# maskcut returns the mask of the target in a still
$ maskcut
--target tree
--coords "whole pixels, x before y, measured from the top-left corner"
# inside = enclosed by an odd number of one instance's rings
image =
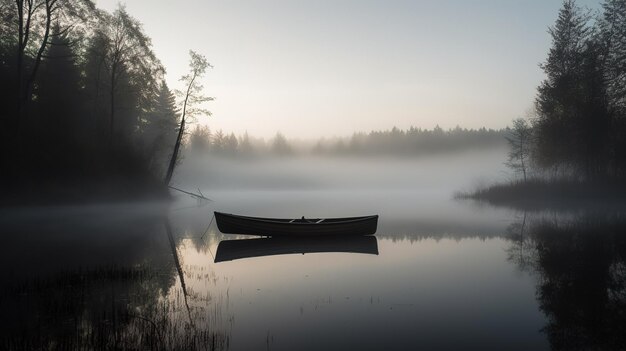
[[[587,179],[595,179],[608,174],[609,168],[611,144],[611,127],[613,123],[613,116],[609,106],[609,100],[605,78],[605,67],[602,56],[605,49],[599,37],[595,33],[587,43],[584,53],[578,89],[580,94],[576,107],[580,112],[572,122],[575,132],[572,136],[578,140],[573,150],[577,166]]]
[[[279,132],[278,131],[272,143],[272,150],[275,154],[285,156],[283,155],[288,155],[292,153],[292,149],[287,140],[283,134]]]
[[[43,124],[48,121],[41,112],[50,115],[54,110],[45,111],[41,108],[43,96],[41,92],[45,83],[40,77],[47,64],[49,73],[53,70],[49,68],[62,60],[50,57],[55,55],[53,46],[57,46],[61,50],[67,50],[71,44],[71,51],[62,55],[73,56],[83,39],[87,22],[91,23],[95,8],[91,0],[13,0],[0,3],[0,83],[0,105],[4,106],[0,114],[2,149],[0,159],[5,175],[18,178],[26,173],[36,173],[36,170],[23,168],[36,163],[28,158],[33,156],[34,146],[45,137],[53,137],[54,131],[47,128],[41,136],[35,129],[45,129]],[[66,97],[70,97],[75,87],[81,88],[74,79],[76,75],[67,76]],[[60,65],[72,72],[81,72],[75,61],[72,65]],[[66,128],[63,132],[66,137],[72,130]],[[72,104],[71,109],[79,109],[80,104]],[[45,79],[50,87],[52,83],[49,77]],[[57,102],[70,109],[70,104]],[[67,138],[59,139],[58,143],[65,142]],[[44,148],[48,155],[52,150]],[[65,118],[70,114],[64,112]]]
[[[143,128],[143,138],[148,146],[148,156],[151,160],[152,168],[158,173],[162,173],[166,169],[167,161],[166,159],[175,143],[177,135],[179,110],[176,105],[176,100],[174,95],[170,90],[165,81],[163,81],[160,88],[152,110],[146,117]]]
[[[17,109],[15,119],[15,128],[19,135],[20,123],[23,118],[24,111],[30,101],[33,87],[45,51],[49,44],[53,24],[64,26],[63,30],[59,30],[59,34],[63,34],[73,27],[72,20],[84,21],[86,13],[91,13],[96,9],[92,1],[88,0],[15,0],[15,10],[17,39],[16,74]],[[35,52],[32,62],[27,62],[28,55],[31,51]]]
[[[602,6],[604,10],[603,18],[600,21],[600,31],[606,47],[605,60],[606,63],[605,76],[608,87],[611,105],[622,114],[626,113],[626,9],[626,0],[605,0]]]
[[[214,100],[213,98],[204,96],[202,91],[204,87],[199,82],[202,77],[205,73],[207,68],[212,68],[204,56],[190,50],[190,72],[180,79],[185,83],[186,89],[184,92],[179,92],[183,100],[181,120],[177,138],[165,178],[165,183],[169,184],[172,178],[184,132],[186,119],[188,117],[192,118],[200,114],[204,114],[210,116],[210,112],[202,107],[203,103]]]
[[[15,3],[17,15],[17,36],[18,40],[17,49],[17,63],[16,67],[17,71],[17,99],[16,128],[19,134],[20,123],[25,106],[28,101],[28,97],[31,85],[36,76],[42,55],[48,43],[53,14],[56,8],[55,4],[58,0],[47,0],[43,1],[29,0],[16,0]],[[25,72],[25,62],[26,53],[32,37],[30,33],[35,32],[35,25],[39,10],[44,8],[44,30],[43,37],[38,47],[33,67],[30,73]],[[28,77],[25,82],[25,76]]]
[[[109,146],[111,147],[118,133],[127,136],[131,133],[140,125],[142,111],[149,111],[160,89],[164,70],[160,62],[153,53],[151,46],[151,41],[143,32],[141,24],[126,12],[125,7],[121,6],[112,15],[102,14],[100,25],[96,30],[89,50],[91,66],[89,81],[95,85],[95,103],[100,102],[100,91],[107,87],[108,130]],[[99,106],[95,110],[101,111],[104,106]]]
[[[244,155],[247,156],[252,155],[252,154],[254,150],[247,131],[246,131],[241,139],[239,143],[240,152]]]
[[[541,65],[547,77],[540,85],[536,102],[537,116],[533,121],[536,139],[536,153],[534,154],[537,165],[544,168],[555,168],[563,165],[589,178],[599,175],[605,165],[610,116],[607,110],[602,68],[600,57],[601,49],[596,36],[589,24],[589,15],[581,10],[573,0],[565,0],[554,27],[550,28],[549,32],[552,37],[552,44],[546,62]]]
[[[537,164],[545,168],[552,167],[558,167],[560,163],[568,162],[568,152],[572,149],[568,144],[572,142],[569,122],[573,113],[571,106],[573,101],[571,91],[576,72],[580,71],[580,67],[585,43],[589,36],[589,31],[587,27],[588,18],[581,14],[574,1],[568,0],[563,2],[556,24],[548,30],[552,38],[552,46],[549,51],[547,60],[541,66],[547,76],[538,89],[537,105],[537,118],[532,122],[537,134],[537,151],[536,156]]]
[[[67,35],[60,32],[60,26],[55,25],[52,32],[49,46],[45,54],[33,92],[33,116],[25,124],[31,132],[38,136],[29,142],[34,154],[40,154],[41,166],[51,172],[55,170],[75,170],[71,163],[80,163],[89,149],[87,132],[88,126],[83,118],[83,103],[80,68],[77,64],[77,56]]]
[[[205,152],[209,150],[210,142],[210,138],[211,134],[209,128],[205,126],[196,125],[195,129],[194,129],[189,138],[189,143],[192,151],[197,152],[201,152],[201,151]]]
[[[18,98],[16,66],[17,60],[17,43],[16,32],[14,28],[15,17],[14,4],[7,1],[0,1],[0,106],[3,106],[0,110],[0,167],[2,167],[2,173],[6,176],[14,172],[13,160],[15,155],[15,141],[17,138],[16,131]]]
[[[513,120],[513,125],[506,139],[510,148],[506,165],[518,173],[522,173],[524,181],[527,182],[527,174],[529,155],[530,157],[531,143],[532,129],[524,119],[520,118]]]
[[[226,137],[225,152],[230,155],[235,155],[238,151],[239,141],[238,143],[237,137],[233,134],[235,133],[231,133],[230,135]]]
[[[223,152],[225,148],[226,141],[226,137],[223,131],[220,128],[214,135],[212,139],[211,146],[212,150],[216,153],[218,154]]]
[[[613,162],[613,170],[617,176],[623,176],[626,171],[626,0],[606,0],[603,4],[604,11],[602,19],[599,21],[600,31],[604,46],[604,71],[607,90],[609,108],[613,116],[611,148],[611,158]]]

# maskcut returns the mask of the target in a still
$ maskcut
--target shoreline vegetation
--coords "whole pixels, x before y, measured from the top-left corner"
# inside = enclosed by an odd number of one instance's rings
[[[626,207],[626,186],[622,181],[612,180],[594,182],[578,179],[554,179],[532,178],[525,180],[521,179],[489,185],[467,192],[460,191],[454,194],[454,198],[460,200],[473,200],[499,207],[506,207],[526,211],[587,209],[615,207]]]
[[[507,137],[510,152],[506,164],[521,178],[509,182],[496,184],[467,193],[457,193],[455,197],[461,199],[473,199],[496,205],[526,209],[589,206],[626,205],[626,84],[626,0],[605,0],[602,4],[603,12],[595,15],[577,5],[575,0],[565,0],[553,27],[548,29],[553,42],[546,60],[541,66],[547,78],[539,85],[534,109],[528,119],[515,119]]]

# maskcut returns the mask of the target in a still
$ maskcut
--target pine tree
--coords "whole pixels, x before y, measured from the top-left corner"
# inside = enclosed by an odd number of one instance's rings
[[[283,134],[279,132],[277,132],[277,133],[273,140],[272,145],[272,150],[275,154],[283,156],[291,154],[293,151],[287,140]]]
[[[604,71],[610,110],[613,115],[611,146],[612,169],[615,175],[622,176],[626,175],[626,0],[607,0],[603,3],[604,13],[600,25],[601,36],[605,46]]]
[[[205,126],[196,125],[195,129],[191,133],[189,137],[189,146],[193,152],[205,152],[209,150],[211,134],[209,128]]]
[[[600,25],[602,37],[606,46],[605,68],[606,79],[611,106],[615,109],[623,116],[626,112],[626,0],[607,0],[603,3],[604,13]]]
[[[239,148],[241,153],[246,156],[252,155],[252,154],[254,150],[247,131],[244,134],[244,135],[239,143]]]
[[[237,137],[233,134],[235,133],[231,133],[226,139],[225,150],[227,154],[231,155],[235,155],[238,151],[239,141],[238,143]]]
[[[176,105],[176,100],[174,95],[170,90],[165,81],[163,81],[160,86],[154,109],[152,124],[154,124],[160,135],[164,135],[168,139],[172,139],[173,143],[178,126],[178,120],[179,110]]]
[[[226,137],[222,130],[220,128],[214,135],[212,140],[211,147],[214,152],[218,154],[222,153],[224,151],[226,142]]]
[[[34,107],[32,117],[27,125],[34,144],[40,149],[41,156],[38,162],[50,171],[68,173],[76,173],[75,163],[84,159],[81,153],[89,151],[88,133],[89,127],[84,119],[82,92],[80,85],[81,76],[79,67],[76,63],[77,58],[71,46],[69,37],[60,33],[60,27],[56,25],[50,37],[50,44],[46,52],[33,92]]]
[[[545,63],[541,65],[547,77],[538,88],[537,106],[537,117],[533,122],[536,138],[536,146],[534,155],[537,165],[546,168],[563,166],[588,178],[597,176],[605,166],[606,160],[610,116],[606,104],[606,93],[603,82],[603,69],[600,58],[602,48],[595,34],[589,24],[589,15],[581,10],[573,0],[565,0],[554,27],[550,28],[549,32],[552,37],[552,45]]]
[[[165,170],[167,161],[175,142],[178,128],[178,121],[179,111],[176,106],[175,96],[170,90],[165,81],[163,81],[160,86],[153,110],[148,114],[143,137],[149,147],[152,169]]]

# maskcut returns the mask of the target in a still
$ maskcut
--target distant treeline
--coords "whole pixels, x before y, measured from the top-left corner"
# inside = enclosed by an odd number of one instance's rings
[[[333,141],[319,141],[313,149],[313,153],[320,154],[353,155],[417,155],[485,148],[504,145],[506,130],[496,130],[483,128],[477,129],[464,129],[458,127],[446,131],[437,126],[431,130],[412,127],[407,130],[402,130],[395,127],[390,130],[382,131],[373,131],[369,133],[355,133],[350,138]]]
[[[317,155],[329,155],[373,156],[377,155],[400,156],[409,156],[461,151],[471,149],[498,147],[505,145],[505,136],[509,134],[509,129],[496,130],[483,128],[477,129],[463,129],[459,127],[445,131],[438,126],[431,130],[412,127],[407,130],[402,130],[395,127],[390,130],[382,131],[373,131],[369,133],[355,133],[351,137],[330,139],[322,139],[314,141],[288,140],[283,134],[279,133],[268,141],[250,136],[246,133],[242,136],[237,136],[233,133],[228,134],[220,130],[214,133],[207,127],[198,126],[190,133],[188,151],[196,153],[207,153],[231,157],[240,156],[278,155],[282,156],[310,154]]]
[[[548,30],[553,40],[546,61],[541,65],[547,77],[538,88],[535,113],[528,124],[524,119],[516,120],[509,138],[511,149],[509,164],[526,177],[527,173],[534,170],[557,178],[570,177],[586,180],[597,180],[609,178],[623,179],[626,175],[626,0],[604,0],[602,14],[595,16],[577,6],[575,0],[564,0],[555,25]]]
[[[99,179],[156,180],[161,179],[176,139],[178,115],[174,97],[164,80],[164,68],[152,50],[150,38],[146,36],[140,23],[128,14],[122,5],[112,13],[97,9],[91,0],[17,0],[0,2],[0,167],[4,185],[28,182],[38,185]]]

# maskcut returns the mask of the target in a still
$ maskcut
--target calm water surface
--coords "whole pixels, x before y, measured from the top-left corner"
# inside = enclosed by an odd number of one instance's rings
[[[17,349],[36,347],[61,348],[189,348],[242,350],[261,349],[280,350],[411,349],[452,350],[465,349],[498,350],[621,349],[625,345],[622,333],[626,324],[626,221],[620,212],[521,213],[452,200],[452,191],[475,185],[479,174],[502,178],[500,164],[488,154],[474,170],[448,159],[443,174],[429,171],[438,160],[415,162],[396,160],[373,172],[365,173],[366,163],[354,163],[352,170],[342,169],[333,177],[300,164],[277,163],[289,177],[286,185],[273,183],[271,169],[244,173],[260,167],[241,165],[234,167],[237,177],[229,177],[229,167],[210,171],[214,178],[224,176],[218,183],[193,184],[215,201],[200,205],[194,200],[181,196],[172,204],[126,204],[36,209],[8,209],[1,212],[0,227],[5,238],[0,260],[3,283],[0,304],[6,318],[2,318],[2,348]],[[381,216],[376,237],[365,241],[324,243],[328,251],[357,251],[361,253],[326,252],[249,257],[215,263],[215,258],[222,240],[240,240],[246,246],[250,237],[221,235],[212,220],[212,210],[264,216],[344,216],[377,213]],[[243,187],[256,178],[263,185]],[[225,254],[238,255],[236,244]],[[323,165],[331,170],[337,165],[330,161]]]

